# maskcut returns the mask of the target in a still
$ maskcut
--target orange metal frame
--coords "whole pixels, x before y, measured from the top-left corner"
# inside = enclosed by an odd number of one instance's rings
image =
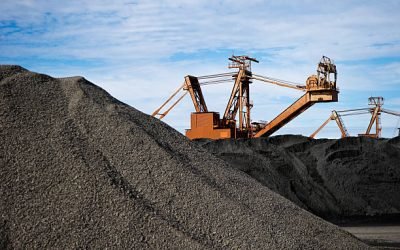
[[[373,107],[336,111],[334,110],[330,116],[314,133],[310,135],[310,138],[314,138],[322,129],[324,127],[328,124],[330,120],[335,120],[341,132],[341,137],[348,137],[349,135],[341,117],[344,116],[367,114],[371,114],[371,118],[365,133],[363,134],[358,134],[358,136],[362,136],[374,138],[380,138],[382,129],[381,120],[381,113],[384,113],[400,117],[400,112],[393,111],[382,108],[384,101],[384,97],[370,97],[367,104]],[[373,127],[375,123],[375,133],[370,133]]]
[[[310,135],[310,138],[315,138],[315,137],[331,120],[335,120],[338,127],[341,133],[341,136],[342,138],[347,137],[349,136],[348,132],[342,120],[340,115],[337,111],[333,110],[331,115],[330,116],[315,132]]]
[[[251,71],[251,62],[259,62],[255,59],[247,56],[232,56],[229,60],[233,62],[228,67],[238,69],[237,73],[225,73],[200,77],[186,76],[184,84],[164,103],[155,111],[152,115],[161,119],[183,98],[186,93],[190,93],[196,112],[191,114],[191,128],[186,131],[186,136],[190,139],[208,138],[213,139],[236,138],[248,138],[268,136],[275,132],[314,104],[320,102],[336,102],[338,99],[338,91],[336,87],[336,81],[337,73],[335,64],[328,58],[324,56],[318,65],[317,71],[317,75],[313,75],[308,78],[305,86],[286,81],[258,75],[253,75]],[[250,84],[253,80],[257,80],[285,87],[297,89],[306,93],[275,118],[268,123],[252,123],[250,115],[252,105],[250,99]],[[208,111],[201,88],[202,84],[212,84],[232,79],[235,81],[223,117],[220,119],[219,113]],[[181,95],[164,113],[160,111],[178,94],[179,90],[184,90],[185,94]],[[209,81],[200,83],[199,80],[207,79]]]

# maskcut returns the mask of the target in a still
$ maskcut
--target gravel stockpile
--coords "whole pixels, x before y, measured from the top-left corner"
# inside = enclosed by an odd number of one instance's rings
[[[312,249],[366,249],[365,245],[351,235],[307,212],[241,172],[230,167],[224,162],[190,141],[167,125],[120,102],[98,87],[80,77],[57,79],[27,71],[17,66],[0,66],[0,194],[0,248],[104,248],[201,249],[205,248]]]
[[[207,141],[199,142],[211,152],[230,163],[235,168],[247,173],[264,185],[277,192],[304,208],[324,218],[334,220],[355,217],[391,216],[400,214],[400,136],[390,140],[384,139],[375,139],[363,137],[352,137],[334,140],[323,139],[313,140],[306,137],[289,135],[249,140],[228,140],[211,142]]]

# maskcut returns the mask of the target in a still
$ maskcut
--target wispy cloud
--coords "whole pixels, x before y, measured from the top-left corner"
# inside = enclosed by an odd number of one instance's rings
[[[320,55],[327,55],[335,59],[338,66],[341,97],[346,103],[323,105],[318,113],[328,116],[331,109],[343,106],[351,107],[365,105],[369,95],[383,95],[394,101],[400,94],[400,34],[397,27],[400,22],[400,2],[395,0],[381,1],[333,1],[328,6],[318,1],[305,0],[299,1],[206,1],[166,0],[162,1],[128,0],[112,1],[98,0],[69,1],[23,0],[18,1],[4,0],[0,3],[0,63],[21,64],[30,69],[58,76],[82,75],[99,84],[118,98],[145,112],[149,113],[180,84],[186,74],[201,75],[228,71],[225,67],[227,57],[232,53],[247,53],[261,60],[260,64],[254,66],[253,70],[261,74],[303,83],[309,74],[313,74]],[[253,119],[269,120],[274,114],[271,110],[281,110],[302,94],[273,86],[254,86],[253,95],[255,106],[253,114],[260,116]],[[209,105],[222,113],[229,92],[229,85],[206,89]],[[189,119],[190,101],[177,108],[177,113],[171,113],[170,124],[180,129],[188,124]],[[310,127],[326,118],[312,115],[313,109],[303,115]],[[304,119],[295,119],[290,126],[303,127]]]

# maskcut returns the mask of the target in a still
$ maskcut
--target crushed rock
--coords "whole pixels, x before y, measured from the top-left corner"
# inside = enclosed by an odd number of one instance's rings
[[[164,123],[145,114],[113,98],[105,91],[81,77],[63,78],[58,79],[28,71],[20,67],[2,65],[0,69],[0,222],[0,248],[84,248],[183,249],[225,248],[230,249],[367,249],[366,245],[348,233],[302,209],[245,174],[229,166]]]

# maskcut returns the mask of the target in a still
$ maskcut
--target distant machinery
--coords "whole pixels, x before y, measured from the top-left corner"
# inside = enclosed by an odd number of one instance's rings
[[[310,135],[311,138],[315,138],[315,137],[331,120],[335,120],[341,132],[341,137],[348,137],[349,135],[343,121],[342,116],[349,116],[367,114],[371,114],[371,118],[366,131],[364,134],[358,134],[358,136],[364,136],[374,138],[380,138],[382,129],[381,120],[381,113],[385,113],[393,115],[400,117],[400,112],[398,112],[382,108],[384,101],[384,97],[369,97],[368,102],[369,108],[352,109],[348,110],[337,111],[333,110],[330,116],[315,132]],[[375,124],[375,134],[370,132]],[[400,128],[399,131],[400,134]]]
[[[196,76],[186,76],[183,84],[157,109],[153,112],[152,116],[162,119],[166,115],[180,102],[187,93],[189,92],[196,111],[191,114],[191,128],[186,130],[186,136],[191,139],[206,138],[212,139],[233,138],[252,138],[269,136],[275,132],[317,102],[337,102],[338,98],[338,90],[336,86],[337,73],[335,64],[327,57],[323,56],[317,67],[317,75],[311,75],[307,80],[305,85],[297,84],[287,81],[254,74],[251,71],[251,62],[259,63],[256,59],[246,56],[233,56],[228,59],[232,62],[227,67],[237,69],[237,72],[233,72],[218,74],[195,77]],[[250,99],[250,84],[256,80],[284,87],[296,89],[306,93],[276,117],[269,122],[252,122],[250,114],[253,105]],[[218,112],[209,111],[200,86],[230,81],[234,81],[233,87],[226,107],[222,119]],[[175,97],[180,91],[184,92],[167,109],[166,107]]]
[[[336,123],[341,133],[341,137],[343,138],[349,136],[348,132],[345,126],[340,114],[337,111],[333,110],[331,115],[330,116],[315,132],[310,135],[311,138],[315,138],[316,135],[332,120],[336,121]]]
[[[373,107],[369,110],[372,116],[371,117],[370,122],[367,129],[365,134],[359,134],[359,136],[365,136],[375,138],[380,138],[381,136],[381,132],[382,128],[381,123],[381,113],[385,111],[382,110],[382,106],[384,103],[384,98],[382,97],[372,97],[368,98],[368,105]],[[375,123],[375,133],[371,133],[371,129]]]

